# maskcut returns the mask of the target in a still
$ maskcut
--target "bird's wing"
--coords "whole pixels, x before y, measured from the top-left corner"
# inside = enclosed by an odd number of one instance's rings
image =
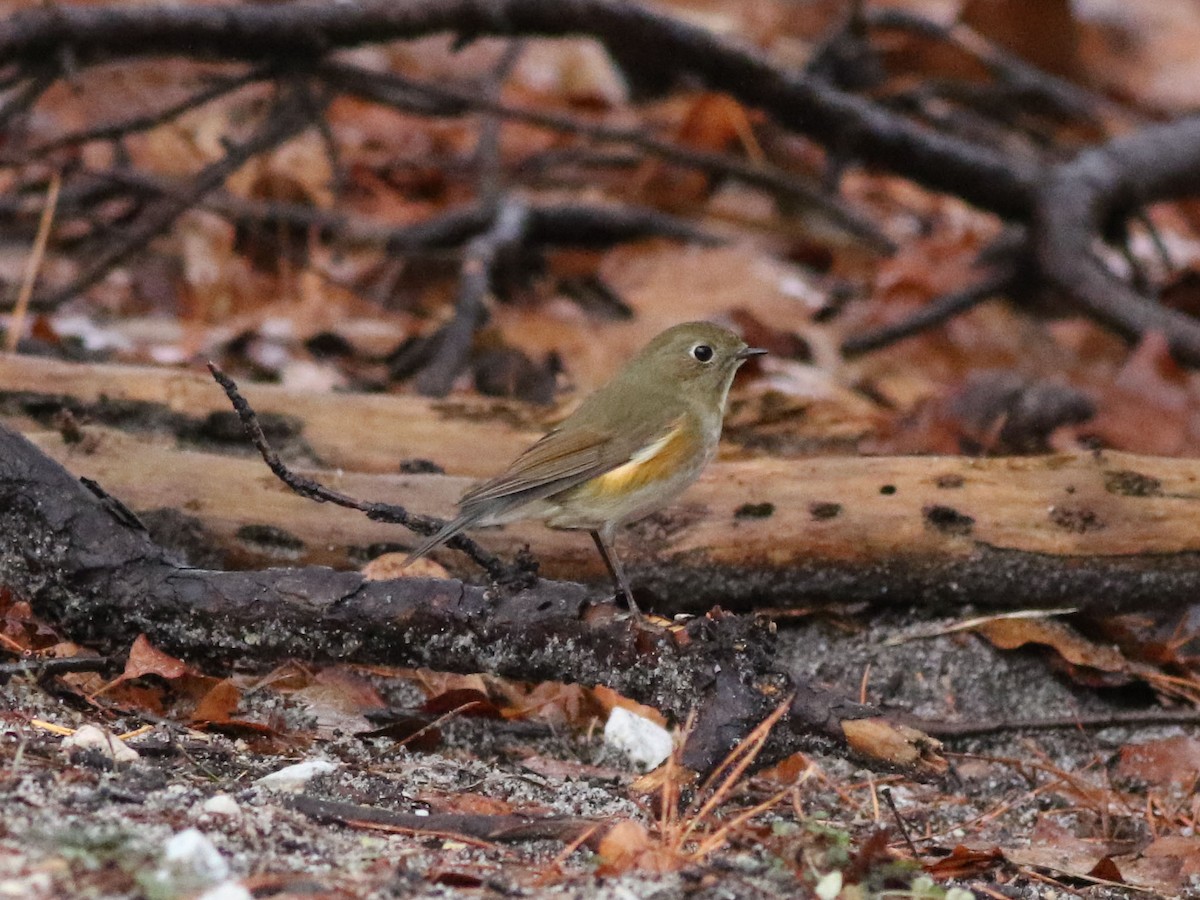
[[[615,436],[590,429],[573,428],[568,431],[553,430],[528,449],[501,475],[476,487],[462,498],[459,506],[466,513],[492,501],[507,500],[510,507],[544,498],[573,487],[628,463],[640,453],[673,433],[682,423],[675,419],[665,427],[633,427],[625,429]]]

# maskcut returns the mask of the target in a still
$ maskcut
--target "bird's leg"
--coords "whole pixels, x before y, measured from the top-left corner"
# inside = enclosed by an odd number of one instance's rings
[[[605,534],[598,530],[594,530],[590,533],[614,583],[619,593],[623,594],[634,617],[639,622],[643,620],[643,616],[633,596],[621,564],[611,544],[611,536]]]

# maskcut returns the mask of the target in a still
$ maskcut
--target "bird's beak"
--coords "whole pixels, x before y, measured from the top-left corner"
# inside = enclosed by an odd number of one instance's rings
[[[768,353],[767,349],[749,347],[745,347],[735,354],[735,358],[739,360],[745,360],[754,357],[764,355]]]

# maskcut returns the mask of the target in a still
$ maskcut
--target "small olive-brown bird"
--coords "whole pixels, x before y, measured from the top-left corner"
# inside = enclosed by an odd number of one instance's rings
[[[541,519],[551,528],[589,530],[619,592],[623,594],[635,616],[641,615],[613,546],[616,530],[661,508],[694,482],[716,452],[727,398],[734,376],[744,361],[767,351],[750,347],[733,332],[711,323],[693,322],[673,326],[655,337],[619,374],[584,400],[577,410],[517,458],[504,473],[470,490],[459,502],[459,515],[410,554],[405,566],[465,529],[529,518]]]

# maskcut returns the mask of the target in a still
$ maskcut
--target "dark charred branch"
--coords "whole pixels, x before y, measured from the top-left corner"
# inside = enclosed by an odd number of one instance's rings
[[[1200,322],[1183,313],[1159,305],[1117,278],[1096,254],[1094,245],[1119,220],[1138,208],[1162,199],[1200,194],[1200,117],[1193,116],[1176,122],[1148,127],[1082,153],[1071,162],[1049,169],[1039,186],[1032,240],[1042,277],[1071,297],[1092,316],[1133,340],[1151,331],[1164,333],[1175,356],[1187,365],[1200,365]]]
[[[302,204],[241,198],[217,191],[198,201],[197,206],[243,226],[283,226],[302,230],[325,242],[354,246],[377,247],[391,254],[456,248],[487,229],[493,218],[485,205],[475,203],[456,207],[412,225],[390,225],[350,214]],[[524,240],[525,247],[563,247],[602,248],[636,240],[663,238],[711,246],[721,243],[720,237],[679,217],[644,206],[539,201],[528,204],[529,219]],[[115,169],[90,172],[77,178],[60,194],[59,209],[63,216],[76,215],[104,200],[124,195],[143,202],[159,197],[185,198],[189,185],[149,173]],[[36,219],[46,189],[37,194],[0,196],[0,214]]]
[[[424,97],[426,110],[440,102],[439,115],[460,115],[469,111],[484,111],[499,117],[586,137],[599,142],[627,144],[666,161],[698,170],[717,177],[727,177],[819,212],[833,225],[881,253],[893,253],[896,247],[873,224],[843,202],[793,173],[771,166],[683,146],[649,133],[641,128],[623,127],[588,121],[569,114],[517,105],[462,88],[419,81],[388,73],[379,73],[340,62],[328,62],[318,67],[318,73],[336,88],[373,101],[410,109],[413,95]]]
[[[494,220],[490,229],[470,240],[464,251],[454,318],[438,333],[433,358],[417,378],[417,388],[423,394],[429,396],[445,396],[450,390],[455,379],[465,368],[476,330],[484,323],[487,315],[486,301],[491,288],[495,269],[507,254],[511,254],[522,241],[529,224],[528,206],[518,197],[507,197],[497,204]]]
[[[539,840],[573,841],[590,832],[605,831],[607,823],[600,820],[561,816],[543,816],[436,813],[421,815],[316,798],[309,796],[299,796],[289,803],[293,808],[321,822],[376,830],[428,833],[446,836],[464,836],[480,840],[498,842],[513,842]]]
[[[1031,226],[1031,252],[1041,281],[1075,299],[1086,312],[1131,338],[1155,329],[1164,332],[1179,360],[1200,363],[1200,325],[1185,315],[1162,308],[1111,275],[1092,252],[1091,241],[1144,203],[1197,191],[1194,120],[1151,128],[1081,154],[1076,161],[1052,168],[1042,159],[1014,158],[986,145],[936,132],[874,102],[842,91],[822,79],[784,69],[751,47],[655,11],[615,0],[425,0],[404,4],[367,0],[338,4],[303,2],[269,6],[76,7],[27,9],[8,17],[0,31],[0,57],[9,62],[16,99],[48,71],[45,60],[57,60],[68,47],[73,70],[116,58],[174,55],[282,67],[280,72],[319,78],[338,91],[375,92],[378,102],[417,103],[435,114],[471,111],[536,120],[534,111],[511,108],[486,93],[424,87],[329,61],[326,56],[340,48],[449,31],[462,37],[590,34],[609,45],[624,66],[660,72],[667,58],[674,74],[684,74],[770,114],[780,124],[823,144],[833,160],[879,166],[935,190],[950,192],[1001,216]],[[41,302],[43,307],[83,288],[175,219],[183,199],[162,199],[140,213],[133,224],[100,248],[80,279]],[[1082,99],[1055,81],[1035,79],[1011,59],[972,42],[964,31],[940,35],[975,53],[1000,78],[1078,108]],[[771,171],[735,166],[723,157],[683,159],[679,152],[644,134],[608,134],[679,162],[779,191],[786,179]],[[600,125],[583,129],[547,112],[541,124],[604,137]],[[204,172],[190,192],[198,199],[211,192],[220,171]],[[490,203],[481,204],[486,229],[494,220]]]
[[[1015,273],[1010,270],[1002,270],[989,275],[978,282],[963,289],[943,296],[932,301],[916,313],[899,322],[851,337],[844,341],[841,348],[844,354],[851,356],[877,350],[936,327],[992,298],[1009,292],[1015,283]]]
[[[80,66],[118,57],[169,55],[254,61],[315,59],[338,48],[449,31],[466,36],[496,36],[590,34],[619,50],[623,61],[643,60],[652,67],[668,57],[675,72],[691,74],[710,86],[766,111],[784,125],[826,144],[840,156],[882,166],[935,190],[950,192],[1006,217],[1027,217],[1033,205],[1037,166],[1008,159],[999,152],[930,131],[880,107],[803,74],[783,69],[749,46],[635,4],[596,0],[425,0],[403,4],[374,0],[366,2],[333,4],[306,2],[276,6],[80,7],[26,10],[12,16],[0,38],[0,58],[22,61],[43,60],[61,46],[70,46]]]
[[[684,751],[685,765],[708,771],[789,693],[797,695],[760,764],[815,743],[847,746],[854,731],[879,722],[870,711],[810,685],[799,685],[775,660],[774,630],[763,620],[714,613],[675,629],[641,626],[579,584],[546,581],[513,595],[457,582],[418,578],[370,582],[355,573],[312,568],[225,572],[182,567],[134,525],[16,432],[0,425],[0,583],[31,603],[35,614],[63,629],[73,639],[112,653],[124,652],[141,633],[162,650],[205,666],[266,669],[285,659],[425,666],[445,671],[488,672],[524,680],[605,684],[682,722],[696,705],[701,711],[695,732]],[[875,756],[875,761],[915,768],[940,769],[935,744],[919,734],[901,730],[907,753]],[[869,756],[860,739],[854,747]]]
[[[0,159],[0,164],[15,165],[44,155],[62,147],[70,147],[96,141],[115,141],[137,133],[150,130],[256,82],[268,80],[276,74],[273,66],[261,66],[241,75],[215,79],[206,87],[185,99],[156,111],[107,124],[64,133],[21,152],[10,152]]]

